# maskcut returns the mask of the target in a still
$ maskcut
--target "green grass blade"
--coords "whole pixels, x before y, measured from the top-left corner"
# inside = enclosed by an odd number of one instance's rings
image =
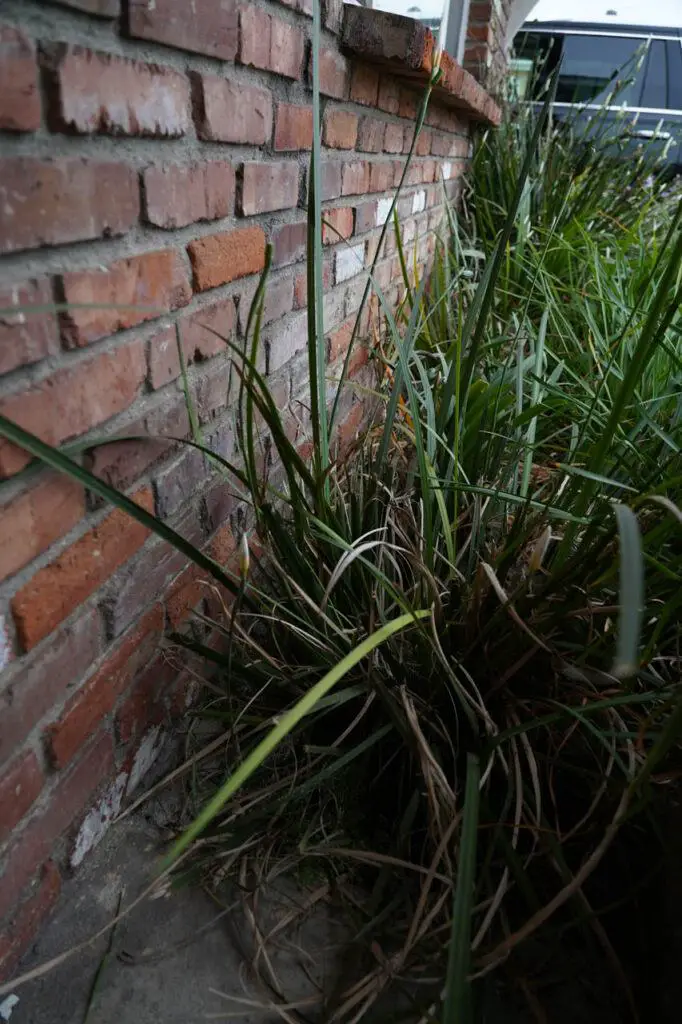
[[[627,679],[635,673],[639,665],[639,648],[644,602],[644,567],[641,536],[637,516],[628,506],[617,504],[614,508],[618,527],[620,546],[620,575],[619,598],[620,609],[616,659],[611,673],[621,679]]]

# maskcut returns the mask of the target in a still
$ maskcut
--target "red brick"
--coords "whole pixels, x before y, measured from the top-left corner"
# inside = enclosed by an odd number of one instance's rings
[[[49,634],[99,587],[112,573],[138,550],[150,531],[122,510],[116,509],[99,524],[65,550],[54,561],[37,572],[14,596],[11,603],[14,618],[23,648],[28,651]],[[134,500],[148,511],[153,511],[152,493],[149,487],[134,494]]]
[[[165,599],[168,621],[171,628],[177,630],[190,616],[191,612],[200,602],[207,592],[204,582],[206,578],[206,573],[199,570],[197,566],[191,565],[177,578]]]
[[[15,498],[4,506],[0,512],[2,527],[0,531],[0,581],[12,575],[48,548],[51,543],[69,531],[85,515],[85,498],[83,486],[65,476],[51,475],[29,490]]]
[[[334,363],[341,355],[345,356],[349,346],[355,322],[355,319],[350,319],[329,335],[329,362]]]
[[[235,174],[231,164],[223,160],[199,165],[183,166],[176,164],[148,168],[143,175],[145,206],[145,218],[148,222],[165,229],[173,229],[202,220],[213,220],[227,217],[233,212],[235,189]]]
[[[187,0],[154,0],[153,4],[146,0],[130,0],[127,27],[129,36],[151,40],[181,49],[225,60],[234,60],[238,46],[238,20],[236,3],[231,0],[192,0],[191,12],[187,10]]]
[[[104,353],[70,368],[62,369],[23,392],[11,394],[0,402],[0,413],[48,443],[55,445],[83,433],[125,409],[132,403],[146,377],[146,365],[143,342],[137,342],[110,352]],[[0,443],[0,477],[13,475],[26,465],[31,459],[23,450],[3,439]]]
[[[384,153],[402,153],[402,145],[406,132],[401,125],[390,122],[386,126],[386,130],[384,133]]]
[[[342,179],[342,195],[363,194],[368,191],[370,171],[370,165],[362,160],[343,164]]]
[[[260,227],[253,227],[202,237],[191,242],[187,247],[194,273],[194,287],[196,291],[203,291],[229,282],[243,276],[261,271],[264,267],[265,247],[265,235]]]
[[[412,90],[401,86],[399,90],[399,116],[414,121],[417,116],[419,102],[419,96]]]
[[[250,5],[240,12],[241,43],[238,58],[241,63],[270,71],[289,78],[300,79],[302,72],[304,49],[304,35],[299,28],[270,15],[263,9]]]
[[[430,153],[432,141],[432,134],[430,130],[423,127],[420,132],[416,142],[415,151],[418,156],[425,156]]]
[[[27,825],[9,851],[4,866],[0,873],[0,920],[15,905],[23,889],[48,858],[53,844],[69,827],[90,802],[93,794],[98,787],[111,773],[114,766],[112,738],[104,733],[93,739],[88,751],[72,770],[61,777],[52,792],[45,812]]]
[[[357,145],[358,151],[378,153],[382,151],[384,137],[386,126],[385,122],[374,117],[369,116],[365,116],[360,121]]]
[[[8,25],[0,25],[0,130],[25,132],[38,130],[40,124],[40,99],[37,62],[34,46],[21,31]]]
[[[123,234],[136,223],[139,213],[139,193],[136,175],[132,168],[122,164],[59,159],[52,161],[28,158],[7,158],[0,162],[0,251],[8,252],[46,245],[55,245]]]
[[[294,282],[294,309],[301,309],[307,307],[307,273],[304,269],[300,274],[297,275]],[[323,289],[325,293],[332,287],[333,281],[332,266],[330,262],[325,260],[323,264]]]
[[[100,652],[100,619],[97,609],[93,609],[71,626],[62,630],[52,638],[50,642],[16,663],[7,672],[9,679],[0,697],[0,764],[11,757],[21,746],[32,729],[60,698],[68,686],[77,681],[87,671]]]
[[[375,192],[383,192],[392,189],[394,182],[394,176],[395,172],[392,162],[376,162],[371,164],[370,171],[370,179],[368,191]]]
[[[177,138],[186,134],[190,124],[190,92],[188,78],[171,68],[132,61],[109,54],[92,51],[79,46],[70,47],[64,44],[55,44],[45,49],[44,58],[54,96],[48,119],[53,130],[90,134],[94,133],[120,135]]]
[[[181,340],[185,361],[188,366],[195,362],[201,362],[227,350],[225,339],[230,339],[234,333],[235,319],[234,303],[231,298],[183,318],[178,322],[179,336]],[[170,332],[164,333],[151,340],[149,357],[150,375],[150,382],[153,389],[161,387],[178,377],[181,371],[176,335],[174,329]]]
[[[183,318],[179,322],[178,327],[185,357],[188,363],[201,362],[219,353],[228,351],[226,343],[233,336],[235,324],[235,306],[231,298],[207,307]]]
[[[106,271],[93,270],[63,274],[61,279],[64,301],[75,306],[81,304],[97,308],[73,308],[61,314],[61,334],[67,348],[81,347],[108,335],[162,315],[185,305],[191,300],[192,292],[186,270],[179,253],[173,250],[164,250],[133,257],[111,264]]]
[[[385,152],[392,153],[402,153],[405,133],[404,127],[400,124],[391,122],[386,124],[385,128],[384,143],[383,147]]]
[[[36,362],[59,351],[59,345],[56,313],[47,310],[33,313],[32,307],[48,306],[54,302],[50,280],[43,278],[8,287],[0,291],[0,308],[7,311],[0,313],[0,375],[18,367]],[[16,308],[16,313],[7,312],[12,308]]]
[[[358,135],[358,120],[357,115],[343,110],[328,110],[325,116],[323,131],[323,142],[327,147],[342,149],[351,149],[355,147]]]
[[[312,149],[313,127],[312,107],[279,103],[277,109],[275,124],[274,147],[275,151],[302,150],[308,150]]]
[[[225,142],[255,145],[262,145],[270,141],[273,121],[273,106],[271,94],[265,90],[230,81],[213,75],[192,75],[195,101],[195,118],[199,137],[206,141]]]
[[[399,86],[396,80],[390,77],[382,77],[379,85],[378,104],[380,109],[393,114],[398,114],[400,109],[400,93]]]
[[[0,940],[0,982],[8,979],[23,954],[29,947],[40,927],[59,897],[61,886],[61,877],[58,869],[52,861],[48,861],[44,868],[36,891],[23,902],[6,928],[4,934]]]
[[[276,229],[272,237],[273,249],[273,265],[278,266],[285,265],[292,262],[297,262],[304,257],[307,243],[307,222],[303,221],[290,224],[285,224]]]
[[[336,51],[328,48],[321,48],[319,65],[320,93],[338,99],[347,99],[349,92],[349,71],[347,59]],[[312,83],[312,52],[308,62],[308,78]]]
[[[353,235],[354,215],[352,207],[341,207],[336,209],[324,210],[322,214],[323,219],[322,234],[323,244],[336,244],[341,241],[349,239]]]
[[[293,160],[279,162],[250,162],[242,165],[242,189],[238,204],[242,215],[247,216],[295,207],[298,203],[299,181],[299,164]]]
[[[272,49],[271,56],[270,68],[275,74],[299,80],[302,76],[305,41],[304,34],[299,28],[273,17],[272,21],[271,44]]]
[[[43,787],[44,776],[34,752],[29,750],[18,757],[0,776],[0,843],[4,842],[11,832],[27,813],[38,797]]]
[[[103,718],[112,711],[118,696],[130,687],[137,676],[154,658],[163,633],[164,617],[162,604],[158,604],[119,641],[113,653],[109,653],[97,670],[69,699],[56,722],[48,727],[46,734],[51,761],[55,767],[61,768],[70,762],[78,751],[98,727]]]
[[[368,106],[377,106],[379,79],[379,73],[369,65],[355,64],[352,71],[350,86],[350,99],[357,103]]]
[[[293,309],[293,278],[281,275],[277,277],[269,277],[265,292],[261,323],[266,324],[278,319]],[[244,334],[249,311],[256,291],[257,282],[251,281],[244,287],[239,296],[239,324],[240,334]]]

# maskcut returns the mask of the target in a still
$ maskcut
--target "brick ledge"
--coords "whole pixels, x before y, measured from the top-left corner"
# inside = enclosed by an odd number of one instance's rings
[[[414,19],[374,9],[346,5],[340,43],[343,50],[363,59],[390,69],[398,77],[415,84],[426,84],[430,76],[437,47],[436,39],[430,29]],[[479,83],[447,53],[441,55],[441,78],[433,93],[439,101],[463,111],[472,119],[497,126],[501,119],[501,111],[497,103]]]

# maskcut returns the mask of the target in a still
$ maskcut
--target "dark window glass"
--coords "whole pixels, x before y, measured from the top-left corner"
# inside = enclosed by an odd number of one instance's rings
[[[557,85],[556,101],[568,103],[601,103],[615,90],[613,102],[618,105],[638,105],[641,88],[642,74],[641,69],[645,43],[644,39],[609,36],[569,35],[542,33],[522,33],[517,38],[517,56],[534,60],[536,69],[535,96],[540,94],[549,76],[561,60],[561,68]]]
[[[646,63],[646,69],[644,79],[644,84],[639,106],[660,109],[667,106],[667,64],[665,43],[661,41],[653,41],[650,45]]]
[[[666,43],[668,63],[668,82],[667,107],[673,110],[682,111],[682,45],[678,42],[670,41]]]

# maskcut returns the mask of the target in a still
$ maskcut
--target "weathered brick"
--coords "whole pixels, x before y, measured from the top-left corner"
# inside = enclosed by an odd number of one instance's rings
[[[378,153],[382,151],[385,130],[386,126],[385,122],[369,115],[360,119],[357,143],[357,149],[362,152],[367,152]]]
[[[116,509],[99,524],[65,550],[52,562],[36,573],[12,598],[11,606],[19,637],[24,650],[28,651],[49,634],[99,587],[111,574],[137,551],[150,531],[122,510]],[[152,493],[148,487],[134,494],[135,502],[148,511],[153,511]]]
[[[379,73],[372,66],[356,63],[353,67],[350,85],[350,99],[357,103],[368,106],[377,106],[379,79]]]
[[[324,121],[323,130],[323,143],[330,148],[351,149],[355,147],[358,135],[358,116],[345,110],[327,110]]]
[[[362,234],[374,228],[377,224],[377,204],[374,200],[360,204],[355,207],[355,230],[356,234]]]
[[[190,125],[190,89],[187,77],[171,68],[132,61],[109,54],[92,51],[79,46],[70,47],[64,44],[54,44],[44,50],[44,63],[50,77],[53,99],[48,117],[53,130],[90,134],[94,133],[175,138],[185,135]]]
[[[55,445],[83,433],[131,405],[146,376],[146,364],[143,342],[136,342],[111,352],[102,353],[71,368],[65,368],[22,392],[9,395],[0,402],[0,412],[24,428],[36,434],[49,444]],[[28,463],[29,457],[23,450],[3,439],[0,443],[0,477],[13,475]]]
[[[136,176],[132,168],[122,164],[60,159],[51,161],[28,157],[0,160],[0,251],[6,252],[123,234],[136,223],[139,213],[139,193]]]
[[[341,207],[336,209],[324,210],[322,214],[323,219],[322,234],[323,244],[336,244],[345,239],[349,239],[353,233],[354,219],[353,207]]]
[[[289,276],[269,277],[265,293],[261,321],[263,325],[278,319],[293,309],[293,279]],[[239,295],[239,331],[242,336],[245,332],[246,324],[258,283],[251,280],[242,290]]]
[[[22,31],[8,25],[0,25],[0,130],[25,132],[36,130],[40,124],[40,97],[36,56],[34,46]]]
[[[269,374],[275,373],[307,345],[307,312],[295,313],[286,322],[277,324],[276,329],[272,329],[267,332],[265,337],[268,355],[267,365]]]
[[[256,145],[262,145],[269,141],[272,132],[273,114],[272,96],[268,91],[238,83],[213,75],[194,75],[192,78],[196,127],[200,138],[207,141],[225,142]]]
[[[358,243],[357,245],[351,246],[342,246],[335,251],[335,283],[341,283],[350,279],[360,273],[364,268],[364,262],[365,252],[364,243]]]
[[[275,151],[308,150],[312,149],[313,127],[312,107],[280,103],[277,108],[275,123],[274,147]]]
[[[338,99],[347,99],[349,92],[349,69],[347,60],[336,50],[322,47],[320,51],[319,71],[320,91],[325,95]],[[312,52],[308,61],[308,80],[312,82]]]
[[[296,223],[283,225],[276,229],[272,237],[273,251],[273,265],[278,266],[300,261],[305,254],[307,241],[307,224],[304,220]]]
[[[48,548],[51,543],[69,531],[85,515],[85,496],[83,487],[67,477],[50,474],[35,486],[6,504],[0,511],[0,520],[2,527],[0,534],[0,580],[12,575]]]
[[[202,452],[195,448],[185,448],[185,450],[176,463],[159,473],[154,483],[156,499],[157,513],[163,518],[167,518],[174,514],[179,508],[183,504],[198,493],[207,473],[206,466]]]
[[[240,25],[241,39],[238,57],[241,63],[270,71],[289,78],[300,79],[302,72],[304,49],[304,36],[301,29],[267,13],[264,9],[251,5],[240,10]]]
[[[50,800],[43,814],[28,824],[9,851],[3,869],[0,869],[0,920],[15,903],[26,885],[45,862],[55,841],[64,833],[88,804],[99,785],[110,775],[113,768],[113,743],[110,736],[103,734],[94,738],[86,754],[74,767],[60,779],[50,795]]]
[[[22,903],[5,929],[0,942],[0,980],[6,980],[15,968],[23,953],[27,950],[43,922],[58,899],[61,888],[61,877],[58,869],[52,861],[48,861],[43,870],[36,890]]]
[[[90,678],[70,697],[56,721],[46,729],[46,737],[50,756],[53,766],[61,768],[69,763],[97,728],[104,717],[112,711],[118,696],[130,687],[138,674],[149,664],[155,655],[163,633],[164,617],[162,604],[158,604],[121,639]]]
[[[417,116],[419,101],[419,95],[413,90],[400,85],[399,90],[399,116],[414,121]]]
[[[230,401],[232,378],[224,364],[208,366],[196,380],[195,391],[195,401],[196,409],[200,423],[204,424],[214,419],[225,410]],[[258,369],[264,369],[261,364]]]
[[[342,182],[342,164],[338,162],[327,161],[323,161],[320,166],[320,176],[321,200],[326,201],[338,198],[341,194]]]
[[[241,214],[246,216],[295,207],[298,202],[299,180],[299,164],[293,160],[279,162],[249,162],[242,165],[242,173],[241,194],[238,198],[238,204]]]
[[[248,274],[256,273],[263,269],[265,253],[265,235],[260,227],[252,227],[203,237],[193,241],[187,246],[194,273],[194,287],[197,292],[213,288]]]
[[[154,0],[154,4],[146,0],[129,0],[127,28],[128,34],[136,38],[148,39],[173,47],[225,60],[234,60],[238,46],[238,19],[236,3],[232,0],[193,0],[190,13],[186,0]]]
[[[392,114],[398,114],[400,107],[400,88],[397,81],[391,77],[383,76],[380,81],[378,99],[378,108]]]
[[[117,636],[133,622],[166,591],[171,581],[187,564],[186,556],[166,543],[152,540],[111,580],[106,605],[107,622],[113,636]],[[201,546],[203,542],[203,532],[198,512],[192,509],[179,524],[173,524],[179,533],[193,544]]]
[[[178,252],[170,249],[128,258],[112,264],[104,271],[83,271],[64,274],[61,279],[64,301],[76,307],[80,304],[96,308],[73,308],[60,315],[62,337],[66,348],[81,347],[108,335],[162,315],[185,305],[190,301],[192,294],[187,272]]]
[[[50,279],[44,278],[25,282],[0,290],[0,308],[7,311],[0,313],[0,374],[4,374],[17,367],[33,363],[59,351],[59,344],[56,314],[47,310],[33,313],[32,307],[48,306],[54,301]],[[16,313],[8,312],[15,307]]]
[[[180,671],[168,653],[161,653],[157,657],[142,674],[133,687],[131,692],[122,702],[116,714],[116,727],[119,740],[124,743],[140,738],[150,726],[160,724],[165,716],[163,697],[164,691],[170,690]]]
[[[342,195],[362,194],[368,191],[370,172],[370,165],[363,161],[356,161],[343,164],[342,179]]]
[[[219,219],[229,216],[233,212],[235,189],[235,174],[232,165],[225,161],[215,161],[208,163],[185,167],[175,164],[148,168],[143,175],[145,218],[148,222],[165,229],[174,229],[198,221]]]
[[[0,844],[4,841],[33,805],[42,790],[44,779],[43,774],[34,752],[29,750],[17,757],[0,775]]]
[[[293,309],[301,309],[307,307],[307,272],[304,270],[296,276],[294,283],[294,298]],[[323,290],[325,293],[332,285],[333,281],[332,264],[327,258],[323,263],[323,272],[322,276]]]
[[[81,678],[99,654],[101,625],[97,609],[92,609],[74,623],[55,634],[48,643],[13,665],[8,671],[9,679],[0,697],[0,763],[5,762],[20,748],[30,731],[57,702],[68,686]]]
[[[392,153],[402,153],[405,131],[403,125],[393,122],[386,123],[384,138],[384,143],[383,147],[385,152]]]

